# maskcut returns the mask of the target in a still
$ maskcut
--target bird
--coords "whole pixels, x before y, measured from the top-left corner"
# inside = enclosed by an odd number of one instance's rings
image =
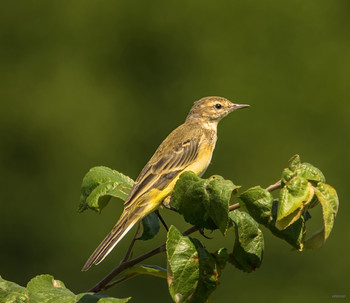
[[[220,120],[232,112],[238,109],[249,107],[251,105],[243,104],[235,104],[222,97],[211,96],[202,98],[194,103],[187,116],[185,122],[170,133],[157,149],[151,158],[142,170],[135,182],[129,194],[124,203],[124,209],[118,221],[110,232],[95,250],[83,266],[82,271],[87,271],[93,264],[97,265],[105,258],[134,225],[144,217],[160,207],[165,198],[170,196],[179,177],[184,171],[191,171],[201,177],[204,173],[211,161],[217,138],[217,126]]]

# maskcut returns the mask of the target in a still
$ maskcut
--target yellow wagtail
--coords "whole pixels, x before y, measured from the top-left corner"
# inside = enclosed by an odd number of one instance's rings
[[[186,171],[192,171],[200,176],[202,175],[210,163],[217,138],[217,125],[220,120],[234,110],[250,106],[243,104],[234,104],[222,97],[206,97],[195,102],[188,115],[185,122],[169,134],[167,138],[163,141],[139,175],[128,197],[125,202],[124,210],[120,218],[111,231],[96,249],[87,261],[82,269],[84,271],[88,270],[93,264],[99,264],[110,252],[115,246],[137,222],[150,213],[158,209],[163,200],[171,194],[176,182],[181,174]]]

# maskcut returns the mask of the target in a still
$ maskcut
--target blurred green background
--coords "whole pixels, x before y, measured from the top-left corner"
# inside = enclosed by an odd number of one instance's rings
[[[222,276],[221,284],[212,296],[212,302],[271,302],[331,302],[334,295],[345,295],[349,299],[350,241],[348,220],[350,187],[348,183],[350,124],[350,4],[348,0],[268,1],[198,1],[28,1],[0,1],[0,174],[1,194],[0,235],[0,273],[4,278],[24,285],[36,274],[49,273],[61,280],[75,293],[85,291],[103,277],[122,257],[131,235],[124,240],[103,263],[86,273],[80,272],[82,265],[114,224],[122,208],[120,201],[114,200],[102,214],[77,212],[82,177],[91,167],[99,165],[108,166],[135,178],[159,144],[171,130],[183,122],[193,101],[208,95],[224,96],[234,102],[251,104],[252,108],[229,115],[219,126],[219,138],[212,163],[205,175],[219,174],[246,188],[255,185],[268,186],[276,181],[292,155],[299,153],[303,161],[310,162],[324,171],[328,183],[338,189],[340,208],[331,237],[320,251],[295,252],[284,242],[275,238],[265,229],[265,255],[262,267],[252,274],[245,274],[228,265]],[[171,302],[165,281],[151,277],[138,277],[111,289],[107,293],[119,297],[133,296],[133,302]],[[135,255],[164,242],[165,234],[163,230],[154,240],[137,244]],[[211,248],[233,245],[233,236],[226,239],[214,232],[215,240],[203,241]],[[166,220],[182,229],[187,227],[180,216],[164,212]],[[315,230],[320,223],[321,209],[313,210]],[[149,261],[166,267],[164,254]]]

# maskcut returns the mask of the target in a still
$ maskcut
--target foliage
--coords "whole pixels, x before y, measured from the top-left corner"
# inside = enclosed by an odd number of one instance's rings
[[[165,246],[161,246],[142,256],[128,261],[134,242],[133,240],[126,258],[118,268],[119,279],[108,284],[112,278],[107,280],[98,291],[138,275],[150,275],[167,279],[170,294],[174,302],[206,302],[213,291],[218,287],[220,275],[227,264],[231,264],[242,271],[250,273],[261,266],[264,252],[264,237],[259,225],[263,225],[276,236],[286,241],[293,247],[300,251],[307,248],[318,249],[325,243],[332,229],[339,205],[337,194],[334,188],[325,183],[325,178],[319,169],[308,163],[301,163],[300,158],[297,154],[289,162],[289,167],[283,170],[281,179],[277,186],[266,189],[259,186],[251,187],[237,196],[239,203],[231,204],[239,188],[230,181],[216,175],[203,180],[192,172],[186,172],[181,175],[175,186],[170,202],[171,206],[189,223],[195,226],[192,230],[182,233],[174,226],[169,227]],[[54,302],[125,302],[130,299],[115,299],[89,293],[75,295],[65,287],[63,283],[48,275],[44,275],[35,278],[28,283],[27,288],[20,287],[14,283],[1,280],[1,297],[14,302]],[[132,179],[106,167],[93,167],[83,179],[79,212],[89,209],[100,212],[113,196],[125,201],[133,183]],[[228,229],[234,229],[235,240],[228,239],[229,247],[219,247],[215,252],[209,252],[201,241],[188,235],[194,231],[203,229],[218,230],[226,237]],[[157,215],[152,213],[142,220],[143,230],[142,234],[136,236],[135,240],[151,240],[158,232],[160,227]],[[317,232],[306,239],[307,222],[310,218],[309,210],[320,204],[322,209],[323,227]],[[141,265],[139,260],[144,260],[151,256],[166,249],[168,269],[154,265]],[[274,197],[271,191],[279,189],[278,199]]]
[[[66,288],[63,282],[56,280],[50,275],[41,275],[34,278],[28,283],[26,288],[5,280],[0,277],[0,303],[7,303],[11,302],[18,303],[25,303],[29,302],[36,303],[75,303],[73,302],[82,303],[124,303],[128,302],[130,298],[122,299],[113,298],[102,294],[86,293],[81,293],[76,295]]]
[[[193,225],[213,230],[218,228],[224,235],[229,225],[228,208],[232,192],[234,192],[240,187],[235,185],[229,180],[225,180],[223,177],[215,175],[206,179],[202,179],[192,172],[185,172],[180,177],[175,187],[170,204],[177,209],[179,213],[183,215],[185,220]]]

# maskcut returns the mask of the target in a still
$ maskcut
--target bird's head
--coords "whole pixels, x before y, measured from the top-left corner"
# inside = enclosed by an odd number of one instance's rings
[[[212,96],[210,97],[205,97],[195,102],[188,115],[186,120],[193,119],[204,119],[208,121],[218,122],[227,115],[231,112],[241,108],[249,107],[249,105],[243,104],[235,104],[231,102],[225,98],[221,97]]]

